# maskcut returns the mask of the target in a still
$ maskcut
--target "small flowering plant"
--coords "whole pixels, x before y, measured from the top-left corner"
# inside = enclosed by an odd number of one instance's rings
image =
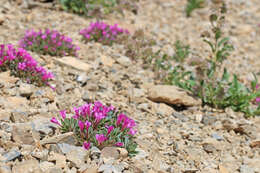
[[[25,49],[37,52],[43,54],[48,54],[52,56],[77,56],[77,52],[80,48],[74,44],[73,45],[72,40],[71,38],[64,35],[55,30],[51,30],[47,29],[44,32],[41,30],[37,32],[32,29],[33,30],[27,30],[25,35],[24,36],[19,42],[19,46]]]
[[[2,45],[4,44],[0,45],[0,71],[3,71],[10,70],[12,75],[22,78],[27,82],[30,83],[35,83],[39,85],[40,86],[44,85],[48,85],[50,86],[48,82],[54,77],[52,73],[48,71],[41,66],[39,66],[36,60],[32,58],[30,54],[25,50],[22,48],[18,48],[18,50],[15,49],[13,45],[10,44],[6,45]]]
[[[60,121],[53,117],[50,121],[59,125],[62,133],[69,132],[74,132],[79,144],[84,148],[88,150],[91,146],[95,146],[101,149],[107,146],[112,146],[123,147],[127,149],[129,156],[133,156],[137,153],[136,149],[137,145],[133,140],[134,136],[137,131],[135,130],[136,124],[134,120],[128,117],[124,114],[117,111],[114,107],[110,106],[104,106],[101,102],[97,102],[88,104],[88,103],[82,106],[74,108],[74,115],[70,117],[67,115],[65,110],[59,112],[61,116]]]
[[[117,24],[111,25],[105,24],[107,23],[96,21],[98,22],[92,23],[91,23],[89,27],[81,30],[79,34],[83,36],[83,40],[86,42],[92,41],[93,40],[97,42],[99,42],[103,44],[111,45],[112,43],[117,41],[119,36],[124,35],[128,35],[129,33],[130,32],[126,29],[119,28]]]

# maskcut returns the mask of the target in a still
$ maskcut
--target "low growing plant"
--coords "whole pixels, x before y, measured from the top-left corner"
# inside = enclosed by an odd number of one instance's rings
[[[184,61],[188,56],[190,52],[189,49],[190,49],[189,45],[185,45],[179,40],[177,40],[174,45],[175,47],[175,54],[173,55],[173,59],[178,62],[184,62]]]
[[[66,11],[89,17],[105,16],[103,15],[106,14],[116,11],[122,12],[123,9],[128,9],[134,12],[135,14],[137,11],[137,7],[136,2],[139,0],[130,0],[132,1],[124,0],[59,0],[60,3],[62,8]]]
[[[74,108],[74,115],[70,117],[67,115],[65,110],[60,112],[61,117],[59,121],[55,118],[51,118],[51,122],[58,124],[62,133],[69,132],[73,132],[77,140],[79,145],[82,145],[87,151],[90,147],[95,146],[101,149],[105,147],[110,146],[124,147],[128,152],[129,156],[133,156],[137,153],[136,149],[137,145],[134,141],[134,136],[137,131],[135,129],[136,125],[135,121],[125,115],[126,114],[121,113],[111,106],[105,106],[100,102],[96,102],[92,104],[86,104],[82,106]]]
[[[251,86],[249,87],[240,82],[236,74],[231,77],[226,68],[223,68],[223,61],[229,57],[233,48],[232,44],[229,41],[228,37],[224,37],[221,28],[225,19],[224,14],[226,10],[225,5],[220,10],[220,15],[214,14],[210,16],[210,20],[212,28],[211,33],[207,32],[203,32],[203,40],[210,48],[210,54],[208,59],[192,60],[189,63],[193,66],[194,70],[189,69],[184,65],[184,61],[178,61],[181,62],[173,67],[169,61],[169,58],[159,59],[160,60],[164,60],[157,65],[158,68],[166,70],[166,82],[169,84],[176,85],[182,88],[190,91],[195,95],[200,97],[204,103],[213,107],[222,109],[230,107],[235,111],[239,111],[244,112],[247,116],[254,115],[260,115],[260,90],[256,89],[258,83],[256,78],[251,82]]]
[[[203,8],[203,4],[205,3],[205,0],[188,0],[187,3],[185,10],[187,18],[188,17],[190,17],[192,12],[196,9],[201,8]]]
[[[36,60],[32,58],[30,54],[25,50],[22,48],[18,48],[18,50],[15,49],[13,45],[10,44],[6,45],[2,45],[4,44],[0,45],[0,71],[3,71],[10,70],[11,74],[17,77],[19,77],[25,80],[26,82],[31,83],[36,83],[38,86],[49,85],[49,80],[53,78],[53,74],[41,66],[39,66]]]
[[[92,23],[91,22],[90,26],[80,31],[80,35],[82,35],[83,39],[85,42],[94,41],[99,42],[103,44],[111,45],[114,42],[118,41],[118,37],[125,34],[126,35],[130,34],[129,33],[128,30],[120,28],[117,24],[111,25],[105,24],[107,23],[96,21],[98,22]]]
[[[52,56],[69,56],[67,55],[73,56],[77,56],[77,52],[80,48],[74,44],[73,45],[72,40],[71,38],[64,35],[55,30],[51,30],[47,29],[43,32],[41,30],[37,32],[32,29],[33,30],[28,30],[25,35],[19,42],[19,46],[25,49],[36,52],[42,54],[48,54]]]

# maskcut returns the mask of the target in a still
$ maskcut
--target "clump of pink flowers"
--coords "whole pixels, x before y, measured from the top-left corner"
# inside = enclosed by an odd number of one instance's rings
[[[41,66],[39,66],[36,60],[32,58],[30,54],[25,50],[23,48],[19,48],[16,50],[13,45],[10,44],[6,45],[2,45],[4,44],[0,45],[0,71],[3,71],[10,70],[12,75],[22,78],[27,82],[30,83],[35,83],[39,85],[40,86],[45,85],[49,85],[48,81],[53,78],[53,74]]]
[[[99,42],[103,44],[107,44],[110,45],[117,40],[120,35],[129,34],[129,31],[126,29],[119,28],[117,24],[111,25],[109,25],[103,22],[98,21],[94,23],[91,23],[89,27],[86,28],[81,30],[79,34],[83,36],[83,40],[87,41],[86,42],[94,40],[94,41]]]
[[[255,100],[256,104],[259,104],[260,102],[260,97],[257,97]],[[259,86],[260,87],[257,83],[256,85],[256,90],[259,90]]]
[[[47,29],[44,31],[41,30],[37,32],[32,29],[31,30],[27,30],[24,36],[19,42],[19,46],[25,49],[37,52],[38,53],[44,54],[48,54],[52,56],[77,56],[77,52],[80,48],[74,44],[73,45],[72,40],[71,38],[64,35],[55,30],[51,30]]]
[[[68,116],[65,110],[60,111],[60,121],[53,117],[50,121],[59,125],[62,132],[68,132],[72,131],[77,136],[78,142],[84,148],[88,150],[90,147],[95,146],[102,149],[103,147],[110,146],[125,147],[128,151],[129,155],[133,155],[137,152],[135,151],[137,144],[132,140],[137,131],[135,130],[136,125],[135,121],[124,114],[119,112],[112,106],[107,106],[102,104],[102,103],[98,101],[94,103],[85,104],[79,107],[75,107],[73,116]]]

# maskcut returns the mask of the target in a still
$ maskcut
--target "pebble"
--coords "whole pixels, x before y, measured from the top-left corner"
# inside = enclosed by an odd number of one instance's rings
[[[12,151],[6,152],[2,154],[3,159],[4,158],[3,162],[6,162],[14,160],[22,155],[21,154],[19,151],[15,150]]]

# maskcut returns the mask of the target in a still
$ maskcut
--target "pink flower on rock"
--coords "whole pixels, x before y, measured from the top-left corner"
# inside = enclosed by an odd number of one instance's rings
[[[57,124],[57,125],[61,126],[61,124],[54,116],[50,121],[53,123]]]
[[[99,145],[108,139],[107,138],[104,134],[96,134],[96,140],[98,141]]]
[[[83,148],[87,150],[89,150],[89,149],[91,145],[91,143],[89,142],[84,141],[83,144]]]
[[[114,130],[114,126],[109,126],[107,130],[107,136]]]
[[[66,110],[62,110],[59,112],[63,120],[66,119]]]
[[[118,147],[123,147],[124,145],[124,143],[120,142],[118,142],[114,145]]]
[[[85,125],[83,124],[85,123],[79,120],[78,122],[79,128],[80,126],[80,131],[83,132],[84,131],[84,127]]]

